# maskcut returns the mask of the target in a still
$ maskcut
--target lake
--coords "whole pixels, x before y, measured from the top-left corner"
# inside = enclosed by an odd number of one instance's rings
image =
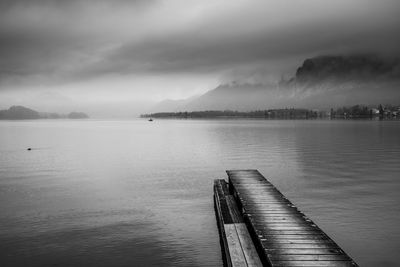
[[[400,121],[395,121],[263,120],[156,120],[152,122],[140,119],[120,121],[76,120],[0,121],[0,266],[222,266],[220,244],[213,206],[213,179],[226,178],[225,169],[257,169],[347,252],[360,266],[397,266],[400,259],[400,174]]]

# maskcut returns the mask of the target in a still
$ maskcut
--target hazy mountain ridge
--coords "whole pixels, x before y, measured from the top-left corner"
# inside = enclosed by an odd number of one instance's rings
[[[263,84],[238,83],[222,84],[214,89],[194,99],[179,101],[170,101],[164,110],[160,105],[154,111],[188,111],[211,110],[228,110],[248,111],[260,109],[282,108],[286,107],[327,109],[347,105],[384,103],[389,104],[400,104],[400,59],[387,59],[374,55],[351,55],[349,56],[319,56],[305,60],[292,78],[275,83]]]
[[[40,115],[37,111],[21,106],[13,106],[6,110],[0,110],[0,119],[8,119],[12,120],[25,119],[40,119]]]
[[[229,84],[223,84],[201,96],[194,100],[184,107],[189,110],[224,110],[228,109],[233,110],[246,111],[263,108],[266,104],[273,107],[279,107],[270,100],[278,102],[282,95],[277,86],[273,84],[266,84],[233,83]]]
[[[57,119],[61,118],[78,119],[82,119],[89,118],[89,116],[82,112],[72,112],[68,114],[63,114],[43,112],[39,112],[32,109],[21,106],[13,106],[6,110],[0,110],[0,119],[7,120],[21,120],[44,119]]]

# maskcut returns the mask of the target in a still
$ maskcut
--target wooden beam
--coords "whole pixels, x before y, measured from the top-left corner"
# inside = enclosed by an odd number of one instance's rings
[[[214,198],[217,221],[220,234],[221,243],[223,247],[222,252],[223,250],[224,263],[226,266],[239,267],[261,267],[262,265],[249,233],[243,219],[243,217],[236,204],[236,202],[233,196],[229,194],[228,185],[224,180],[214,180]]]

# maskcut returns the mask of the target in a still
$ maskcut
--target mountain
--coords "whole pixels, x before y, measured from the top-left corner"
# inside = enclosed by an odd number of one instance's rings
[[[357,80],[367,82],[378,79],[381,81],[385,81],[390,79],[400,79],[400,59],[387,59],[373,55],[351,55],[349,56],[321,56],[305,60],[302,66],[297,69],[295,78],[298,83],[317,83],[328,80],[344,81]]]
[[[55,113],[40,112],[27,108],[23,106],[13,106],[6,110],[0,110],[0,120],[21,120],[44,119],[55,119],[64,118],[77,119],[88,118],[88,115],[82,112],[72,112],[67,115]]]
[[[297,69],[295,77],[286,82],[282,81],[280,85],[295,93],[296,99],[296,104],[318,107],[337,107],[345,105],[386,103],[389,104],[400,104],[400,59],[389,59],[373,55],[350,55],[348,56],[321,56],[305,60],[302,65]]]
[[[0,110],[0,119],[18,120],[29,119],[40,119],[39,111],[38,113],[37,111],[21,106],[13,106],[6,110]]]
[[[340,56],[321,56],[307,59],[298,67],[294,76],[289,79],[275,83],[263,84],[235,83],[223,84],[205,94],[190,100],[184,100],[180,102],[170,102],[166,105],[160,105],[155,111],[173,111],[228,110],[248,111],[252,110],[282,108],[286,107],[320,109],[326,109],[350,105],[363,104],[367,105],[380,103],[395,104],[400,104],[400,59],[388,59],[373,55],[354,55]]]
[[[267,106],[273,108],[277,107],[281,104],[280,101],[283,95],[283,91],[280,91],[276,84],[252,84],[246,83],[242,84],[238,83],[232,83],[230,84],[223,84],[188,103],[188,104],[183,107],[188,110],[198,111],[201,110],[231,110],[248,111],[258,109],[263,109]]]

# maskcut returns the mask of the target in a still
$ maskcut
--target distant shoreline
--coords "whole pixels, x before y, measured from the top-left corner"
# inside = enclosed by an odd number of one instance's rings
[[[225,110],[223,111],[217,110],[173,112],[160,112],[140,115],[140,118],[160,118],[164,119],[168,118],[175,119],[216,119],[220,118],[225,119],[268,119],[272,120],[279,119],[299,120],[320,119],[367,119],[380,120],[384,119],[393,120],[398,120],[400,117],[400,107],[392,106],[384,107],[380,104],[377,108],[358,105],[350,107],[346,107],[335,109],[330,109],[330,111],[323,111],[306,109],[292,108],[260,110],[244,112],[240,111]]]
[[[248,117],[190,117],[186,118],[178,117],[151,117],[153,118],[159,120],[194,120],[192,121],[200,120],[211,120],[209,121],[216,120],[214,121],[223,120],[230,120],[235,121],[233,120],[264,121],[320,121],[378,121],[400,121],[400,118],[396,117],[397,118],[381,118],[377,117],[371,118],[362,117],[352,118],[332,118],[328,117],[314,118],[307,118],[309,119],[301,118],[270,118]],[[142,119],[149,119],[150,117],[139,117]]]

